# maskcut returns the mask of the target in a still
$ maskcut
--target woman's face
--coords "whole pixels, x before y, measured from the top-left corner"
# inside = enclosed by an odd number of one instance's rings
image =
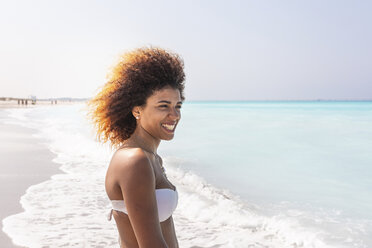
[[[168,87],[159,90],[154,92],[147,100],[145,106],[138,108],[137,114],[135,110],[134,113],[135,117],[139,113],[139,117],[137,125],[141,125],[142,128],[155,138],[163,140],[170,140],[174,137],[174,133],[177,125],[181,117],[180,109],[181,109],[182,102],[179,90]]]

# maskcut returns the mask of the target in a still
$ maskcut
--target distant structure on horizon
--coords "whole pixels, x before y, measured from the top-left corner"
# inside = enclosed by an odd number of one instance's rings
[[[57,104],[58,102],[63,103],[71,103],[87,101],[89,99],[85,98],[72,98],[68,97],[52,98],[37,99],[37,97],[33,95],[31,95],[26,98],[6,97],[0,97],[0,101],[6,102],[8,104],[26,105],[30,104],[35,105],[38,103],[45,104],[51,103],[49,104]]]

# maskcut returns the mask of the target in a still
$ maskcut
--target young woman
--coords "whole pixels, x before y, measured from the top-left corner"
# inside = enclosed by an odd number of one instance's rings
[[[177,205],[178,197],[176,188],[167,178],[162,163],[162,158],[156,153],[161,140],[171,140],[181,117],[180,109],[184,98],[183,94],[185,74],[182,59],[177,55],[158,48],[142,48],[124,54],[107,82],[97,96],[90,101],[91,114],[98,131],[98,139],[104,142],[109,141],[117,149],[113,156],[107,171],[105,185],[107,194],[112,204],[112,208],[110,216],[113,215],[119,232],[121,247],[130,248],[138,247],[143,248],[173,248],[178,246],[172,215]]]

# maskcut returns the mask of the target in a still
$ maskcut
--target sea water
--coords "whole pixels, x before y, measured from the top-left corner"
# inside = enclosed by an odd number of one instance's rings
[[[179,204],[173,216],[180,247],[281,247],[349,247],[372,248],[372,102],[185,102],[182,111],[182,118],[173,141],[162,141],[158,151],[163,158],[168,177],[176,186],[179,192]],[[72,105],[59,105],[18,109],[8,109],[8,118],[2,121],[34,128],[36,134],[56,156],[54,162],[58,163],[63,173],[52,176],[50,180],[31,186],[20,200],[25,211],[3,219],[4,230],[16,244],[32,247],[117,247],[118,236],[114,221],[109,222],[106,218],[110,205],[104,190],[105,172],[113,152],[108,145],[102,145],[96,142],[94,132],[86,117],[85,104]]]

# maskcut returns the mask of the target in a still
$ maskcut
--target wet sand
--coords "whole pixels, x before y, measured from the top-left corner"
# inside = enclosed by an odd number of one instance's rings
[[[48,179],[53,175],[61,172],[56,164],[51,161],[56,156],[48,150],[46,146],[42,144],[42,140],[32,136],[36,132],[33,129],[5,123],[5,119],[8,118],[4,108],[0,108],[0,195],[2,204],[0,206],[0,218],[2,221],[5,217],[24,211],[19,201],[21,196],[25,194],[27,188],[32,185],[42,182]],[[10,238],[2,231],[0,233],[0,247],[4,248],[13,247],[20,247],[13,244]],[[4,228],[1,220],[1,230]]]

